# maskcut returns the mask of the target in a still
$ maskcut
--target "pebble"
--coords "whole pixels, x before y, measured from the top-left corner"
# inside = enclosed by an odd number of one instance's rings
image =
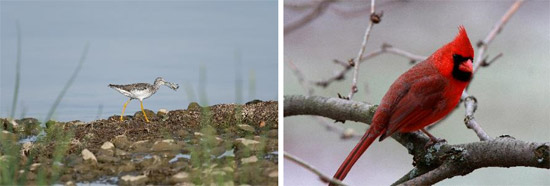
[[[278,176],[278,170],[277,170],[270,172],[268,175],[268,177],[273,178],[277,178]]]
[[[118,165],[118,169],[116,170],[119,172],[130,172],[136,170],[136,168],[133,162],[129,161],[125,161],[127,162],[123,162],[122,165]]]
[[[120,149],[115,149],[115,155],[118,156],[124,156],[128,155],[128,152],[125,151]]]
[[[109,156],[114,156],[114,153],[115,147],[113,143],[106,141],[108,142],[104,142],[102,146],[101,146],[98,154],[100,155]]]
[[[246,164],[258,162],[258,158],[256,156],[252,156],[247,158],[242,158],[241,160],[241,164],[244,164],[242,165]]]
[[[245,131],[251,132],[255,132],[256,131],[255,128],[249,125],[245,124],[238,124],[237,126],[241,129]]]
[[[147,140],[143,140],[135,142],[131,145],[130,144],[130,148],[134,150],[134,152],[147,152],[149,151],[151,147],[151,143]]]
[[[255,140],[253,140],[242,138],[236,138],[238,139],[234,140],[238,142],[238,144],[242,145],[247,148],[248,148],[253,151],[257,151],[260,150],[260,142]]]
[[[123,135],[117,135],[113,140],[113,144],[114,142],[115,147],[122,149],[127,150],[131,144],[131,143],[127,138],[127,136]]]
[[[98,155],[97,158],[98,161],[104,163],[115,163],[120,161],[120,158],[106,155],[100,154],[102,155]]]
[[[97,165],[97,160],[94,154],[87,149],[84,149],[81,153],[84,160],[86,162],[93,164],[93,165]]]
[[[162,115],[160,114],[164,115],[168,114],[168,110],[166,109],[158,109],[160,110],[156,113],[159,115]]]
[[[76,186],[76,184],[72,181],[67,181],[67,183],[66,181],[64,185],[67,186]]]
[[[194,136],[197,137],[201,137],[205,135],[199,132],[194,132]]]
[[[30,166],[29,170],[32,171],[36,171],[41,165],[41,163],[34,163]]]
[[[120,182],[121,185],[146,185],[144,184],[148,181],[148,177],[144,175],[134,176],[130,175],[126,175],[121,177]]]
[[[179,183],[187,181],[189,181],[189,174],[186,172],[180,172],[174,175],[170,178],[171,183]]]
[[[170,139],[164,139],[166,140],[157,141],[154,143],[151,149],[153,151],[175,151],[180,149],[181,147],[177,144],[176,144],[174,140]]]

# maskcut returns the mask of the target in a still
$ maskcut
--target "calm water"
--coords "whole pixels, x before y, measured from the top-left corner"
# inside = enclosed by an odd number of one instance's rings
[[[97,118],[99,110],[101,119],[120,112],[127,98],[106,86],[110,83],[121,84],[140,82],[151,83],[158,76],[162,76],[168,81],[180,84],[180,89],[176,92],[163,86],[155,95],[144,101],[144,107],[155,111],[161,108],[172,109],[186,108],[190,101],[198,101],[199,72],[202,65],[206,71],[206,97],[209,104],[230,103],[236,102],[236,79],[242,79],[242,102],[252,99],[277,100],[277,1],[252,2],[248,1],[218,2],[65,2],[9,2],[1,1],[1,65],[0,118],[9,116],[13,98],[17,44],[16,20],[20,23],[22,38],[22,58],[20,91],[16,112],[16,117],[23,115],[44,119],[49,109],[76,67],[86,42],[89,41],[90,46],[87,58],[73,85],[67,92],[53,117],[59,121],[77,120],[89,121]],[[127,107],[127,114],[139,111],[139,101],[134,100]],[[194,90],[194,97],[188,96],[185,88]]]

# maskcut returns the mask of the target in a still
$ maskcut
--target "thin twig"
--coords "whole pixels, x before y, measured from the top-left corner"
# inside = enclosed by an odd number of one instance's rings
[[[334,59],[333,62],[337,64],[339,64],[345,68],[351,67],[350,66],[349,60],[348,62],[344,62],[337,59]]]
[[[331,131],[332,131],[339,134],[341,139],[345,140],[352,139],[360,139],[362,136],[362,134],[359,134],[355,132],[356,131],[351,128],[344,128],[339,126],[341,125],[334,125],[334,122],[329,122],[324,118],[323,118],[320,116],[310,116],[314,119],[319,123],[325,126],[326,130]]]
[[[296,67],[294,63],[290,60],[288,60],[287,63],[288,64],[290,69],[293,71],[295,76],[297,77],[298,81],[302,87],[303,88],[307,91],[307,96],[312,96],[314,92],[314,89],[307,84],[306,81],[305,77],[300,69]],[[311,116],[311,118],[315,120],[319,123],[325,126],[327,130],[331,131],[335,131],[342,134],[342,139],[348,139],[354,137],[359,137],[361,136],[355,135],[352,134],[354,133],[345,132],[342,128],[338,128],[334,125],[328,122],[324,119],[318,116]]]
[[[308,97],[309,95],[313,95],[314,91],[312,87],[310,87],[308,83],[306,83],[305,77],[299,68],[297,68],[295,64],[290,60],[287,60],[287,65],[288,63],[289,67],[294,73],[298,80],[298,81],[303,88],[306,89]]]
[[[302,9],[311,8],[316,6],[320,3],[317,1],[303,2],[299,3],[286,1],[284,2],[284,6],[285,8],[298,9]]]
[[[358,6],[354,6],[351,8],[346,9],[342,8],[334,7],[336,6],[331,7],[331,10],[334,14],[344,18],[352,18],[364,15],[365,14],[370,12],[370,5],[360,7],[364,4],[359,4]],[[391,2],[396,2],[394,1],[387,1],[383,3],[381,3],[377,6],[380,7],[381,4],[388,4]]]
[[[359,65],[362,60],[363,55],[365,51],[366,47],[370,34],[372,28],[374,24],[378,23],[380,20],[380,16],[382,15],[376,15],[375,12],[375,0],[371,0],[371,13],[369,25],[367,26],[359,52],[355,60],[353,75],[352,84],[350,92],[347,97],[348,99],[352,99],[354,94],[358,91],[357,84]]]
[[[477,56],[478,56],[473,65],[474,73],[478,70],[481,65],[482,59],[484,59],[483,56],[486,51],[488,46],[496,36],[501,31],[504,26],[508,21],[513,14],[517,11],[520,6],[524,1],[525,0],[517,0],[509,9],[500,20],[500,21],[495,24],[492,29],[484,40],[480,41],[477,45],[479,48]]]
[[[482,61],[480,65],[480,66],[484,67],[488,66],[498,59],[499,58],[503,56],[502,52],[501,54],[500,52],[497,56],[493,57],[494,58],[488,61],[487,60],[488,56],[485,57]]]
[[[382,47],[383,50],[389,53],[395,54],[409,59],[411,60],[411,63],[415,63],[418,61],[422,61],[428,58],[426,57],[428,56],[423,56],[414,54],[410,52],[397,48],[394,47],[386,43],[384,43]]]
[[[336,2],[333,0],[323,0],[316,5],[315,9],[310,12],[310,13],[299,19],[298,20],[288,24],[284,26],[284,33],[285,35],[309,23],[322,14],[323,14],[331,3]]]
[[[316,168],[300,159],[299,158],[292,155],[287,152],[284,152],[284,156],[285,158],[294,162],[310,171],[315,174],[319,176],[323,182],[335,184],[344,186],[345,184],[341,182],[342,181],[336,179],[332,179],[331,177],[325,175],[318,170]]]
[[[319,123],[325,126],[328,131],[334,131],[340,134],[342,139],[360,138],[361,136],[349,131],[350,130],[340,128],[335,126],[334,124],[328,122],[324,119],[319,116],[311,116],[311,118],[315,120]],[[301,70],[295,66],[295,65],[291,60],[287,61],[287,62],[289,66],[294,73],[298,80],[298,81],[302,87],[303,88],[307,91],[307,96],[312,96],[314,92],[313,88],[309,86],[306,82],[307,81]]]
[[[336,81],[340,81],[345,79],[345,75],[348,71],[352,69],[353,66],[348,62],[348,63],[343,62],[338,60],[334,60],[335,63],[340,64],[345,67],[343,69],[338,72],[334,73],[334,75],[333,76],[323,80],[311,82],[314,84],[321,87],[325,88],[333,82]],[[365,55],[362,57],[362,61],[360,61],[360,63],[365,61],[368,59],[372,58],[381,54],[385,52],[381,49],[379,49]]]
[[[474,130],[474,131],[480,139],[482,141],[492,140],[492,139],[483,129],[476,121],[474,117],[474,114],[477,108],[477,99],[473,96],[469,96],[465,91],[462,96],[466,96],[467,97],[463,97],[465,108],[465,117],[464,122],[468,128]]]
[[[378,55],[386,53],[390,53],[407,58],[412,62],[421,61],[425,60],[427,57],[411,53],[402,49],[396,48],[389,44],[384,43],[380,48],[369,53],[363,55],[360,62],[361,63],[378,56]],[[326,79],[317,81],[313,81],[312,83],[318,86],[325,88],[333,82],[338,81],[344,80],[346,74],[352,67],[349,62],[344,62],[340,60],[334,59],[334,63],[342,65],[344,68],[339,71],[334,73],[334,75]]]

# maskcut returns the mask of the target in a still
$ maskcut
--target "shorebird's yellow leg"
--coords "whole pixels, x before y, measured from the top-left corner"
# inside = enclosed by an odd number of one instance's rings
[[[140,99],[141,109],[142,111],[146,120],[146,122],[150,122],[149,121],[144,111],[142,102]]]
[[[123,117],[125,110],[125,109],[127,105],[131,100],[130,98],[127,102],[126,101],[123,107],[122,113],[120,117],[120,121],[123,121]]]

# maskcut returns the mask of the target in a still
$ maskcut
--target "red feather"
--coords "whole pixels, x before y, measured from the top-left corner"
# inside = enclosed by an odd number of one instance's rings
[[[427,126],[441,119],[456,107],[459,101],[463,90],[468,84],[472,76],[472,61],[474,52],[464,27],[460,25],[458,34],[453,41],[445,45],[432,54],[429,58],[413,67],[399,77],[391,86],[383,98],[375,114],[370,127],[359,142],[344,161],[334,176],[335,179],[343,180],[359,158],[367,149],[371,145],[374,140],[380,136],[380,141],[397,132],[410,132],[422,129]]]

